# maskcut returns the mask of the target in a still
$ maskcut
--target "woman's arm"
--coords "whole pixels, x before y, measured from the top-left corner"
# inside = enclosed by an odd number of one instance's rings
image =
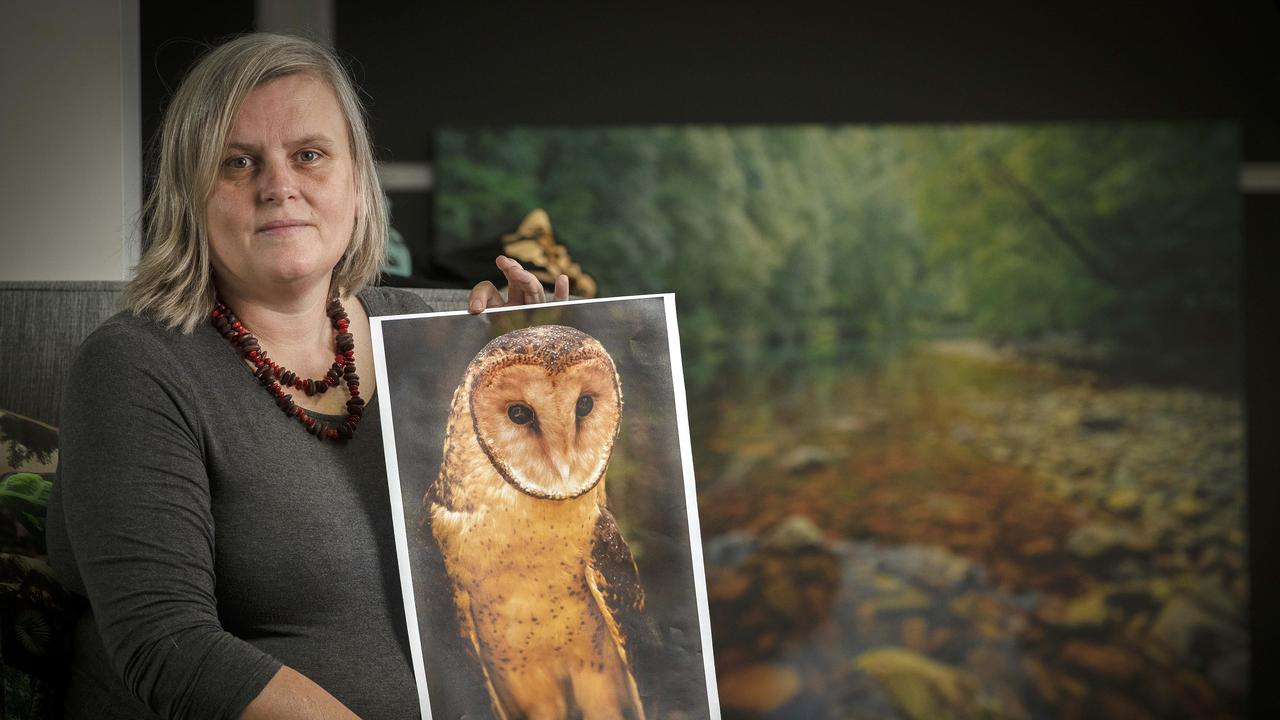
[[[258,696],[246,708],[240,716],[241,720],[349,720],[358,718],[348,708],[322,688],[305,676],[283,665]]]
[[[185,370],[155,330],[128,320],[112,322],[92,335],[78,353],[64,392],[59,478],[55,486],[57,518],[63,525],[71,554],[52,558],[59,573],[75,578],[88,596],[110,668],[128,690],[162,718],[236,719],[279,671],[281,662],[223,629],[218,612],[214,566],[215,528],[199,423],[186,378],[200,369]]]

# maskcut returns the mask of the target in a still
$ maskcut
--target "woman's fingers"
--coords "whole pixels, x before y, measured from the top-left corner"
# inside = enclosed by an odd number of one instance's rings
[[[485,309],[513,305],[541,303],[547,300],[545,290],[540,280],[530,272],[523,268],[519,262],[505,256],[499,255],[494,262],[503,273],[508,285],[508,294],[505,300],[495,285],[489,281],[478,283],[471,291],[468,303],[468,311],[474,314],[481,312]],[[559,301],[567,300],[569,293],[569,278],[563,274],[557,277],[553,293],[553,299]]]
[[[509,285],[507,304],[513,305],[545,302],[545,291],[541,283],[533,274],[526,270],[515,260],[500,255],[496,260],[497,267],[504,273]]]
[[[482,281],[472,288],[468,303],[468,311],[473,314],[479,313],[489,307],[501,307],[505,304],[501,294],[493,283],[489,281]]]

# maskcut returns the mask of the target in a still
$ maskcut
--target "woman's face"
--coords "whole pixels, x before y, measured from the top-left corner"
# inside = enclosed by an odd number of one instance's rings
[[[208,233],[213,267],[220,287],[245,295],[267,295],[276,290],[304,290],[319,282],[325,283],[351,240],[354,225],[356,197],[353,164],[345,121],[336,96],[326,83],[310,75],[298,74],[275,79],[252,89],[236,115],[207,206]]]

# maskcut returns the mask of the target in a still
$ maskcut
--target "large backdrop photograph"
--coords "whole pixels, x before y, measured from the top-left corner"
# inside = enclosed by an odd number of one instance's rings
[[[548,251],[567,253],[600,296],[676,292],[720,697],[726,718],[1196,718],[1237,716],[1246,710],[1250,664],[1240,281],[1242,251],[1238,129],[1223,123],[1082,123],[1042,125],[524,127],[443,129],[434,136],[436,259],[441,264],[516,232],[536,209]]]
[[[374,341],[401,575],[424,718],[718,718],[705,585],[672,296],[658,295],[486,311],[480,315],[452,312],[375,319]]]

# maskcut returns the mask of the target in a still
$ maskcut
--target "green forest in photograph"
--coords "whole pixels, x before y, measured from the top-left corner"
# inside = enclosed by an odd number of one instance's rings
[[[606,296],[676,292],[719,695],[728,718],[1237,717],[1247,706],[1250,664],[1241,316],[1242,249],[1239,130],[1224,123],[1078,123],[1045,125],[528,128],[445,130],[435,135],[437,255],[493,243],[536,207],[546,209],[556,236]],[[635,532],[670,510],[635,491],[648,481],[650,449],[628,439],[608,473],[609,496],[644,574],[645,542]]]
[[[1240,212],[1238,190],[1238,133],[1232,124],[1139,124],[1012,126],[522,128],[480,131],[444,131],[438,134],[437,246],[446,250],[508,233],[534,207],[547,209],[557,234],[607,295],[678,292],[682,337],[696,377],[713,374],[723,360],[751,358],[759,348],[783,344],[816,356],[831,355],[846,341],[899,342],[916,338],[967,335],[997,340],[1077,340],[1138,377],[1186,380],[1222,387],[1239,383]]]

